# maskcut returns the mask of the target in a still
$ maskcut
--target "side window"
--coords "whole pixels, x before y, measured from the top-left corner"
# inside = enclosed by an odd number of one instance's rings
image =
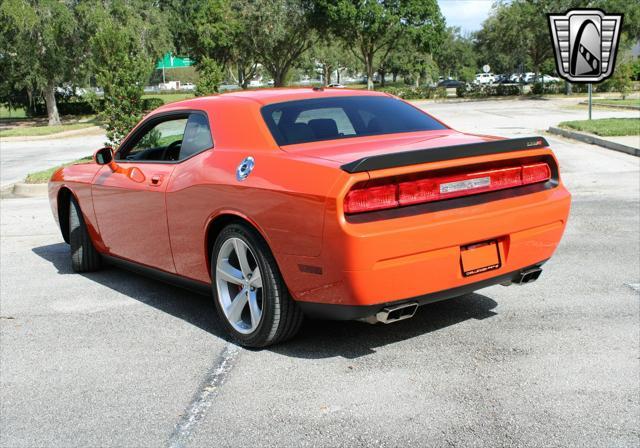
[[[147,131],[125,154],[119,155],[118,159],[131,160],[156,161],[178,160],[187,122],[187,117],[181,117],[160,122]]]
[[[211,148],[213,145],[211,134],[207,117],[204,114],[194,113],[189,116],[183,138],[178,160],[183,160],[201,151]]]

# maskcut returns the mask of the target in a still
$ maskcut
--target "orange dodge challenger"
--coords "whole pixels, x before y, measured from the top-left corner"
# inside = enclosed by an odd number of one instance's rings
[[[494,284],[526,283],[536,280],[561,239],[570,210],[570,194],[560,180],[558,164],[544,137],[508,139],[458,132],[407,102],[383,93],[350,90],[308,88],[237,92],[176,102],[162,107],[147,115],[115,149],[99,148],[92,162],[59,169],[48,184],[51,207],[66,242],[70,244],[72,268],[78,272],[97,271],[106,260],[213,296],[216,308],[229,333],[243,346],[262,347],[293,337],[305,316],[388,323],[412,317],[418,306],[457,296]]]

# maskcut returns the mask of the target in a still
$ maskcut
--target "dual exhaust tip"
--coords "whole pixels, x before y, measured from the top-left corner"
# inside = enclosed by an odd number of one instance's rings
[[[362,319],[365,322],[374,324],[379,322],[386,324],[408,319],[414,316],[419,306],[417,302],[408,302],[384,308],[373,316]],[[540,276],[542,272],[542,268],[532,268],[520,272],[517,278],[512,282],[521,285],[531,283],[537,280]]]

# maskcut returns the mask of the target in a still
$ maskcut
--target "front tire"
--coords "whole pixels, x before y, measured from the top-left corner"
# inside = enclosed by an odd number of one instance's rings
[[[249,347],[263,347],[287,340],[295,335],[300,328],[303,318],[302,311],[291,298],[274,259],[266,243],[256,231],[247,225],[237,223],[225,227],[216,239],[211,256],[211,270],[213,294],[216,308],[225,327],[230,334],[239,344]]]
[[[69,210],[69,241],[70,245],[72,269],[77,273],[97,271],[101,266],[101,256],[93,245],[81,212],[80,208],[75,199],[71,196]]]

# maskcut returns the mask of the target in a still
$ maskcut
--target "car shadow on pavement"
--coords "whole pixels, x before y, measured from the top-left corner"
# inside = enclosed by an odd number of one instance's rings
[[[496,301],[479,293],[472,293],[451,299],[426,305],[419,307],[413,318],[390,324],[371,324],[355,321],[332,321],[306,320],[295,339],[285,344],[273,347],[272,351],[288,356],[315,359],[328,358],[337,356],[349,359],[353,359],[374,353],[376,348],[421,336],[455,325],[470,319],[482,320],[497,315],[492,311],[497,305]]]
[[[338,357],[352,359],[374,353],[376,348],[430,333],[472,319],[480,320],[497,315],[492,311],[498,304],[489,297],[476,293],[472,293],[460,297],[420,307],[413,318],[388,325],[379,324],[375,325],[353,321],[327,321],[306,319],[298,335],[293,340],[268,348],[273,352],[287,356],[311,359]],[[85,277],[129,297],[183,320],[225,340],[229,339],[217,316],[212,299],[123,269],[109,266],[99,272],[80,274]],[[60,243],[33,248],[32,252],[53,264],[60,275],[74,274],[71,268],[68,245]]]
[[[52,263],[60,275],[80,275],[97,283],[166,313],[179,318],[222,339],[229,340],[224,329],[217,317],[215,308],[211,298],[132,272],[117,267],[107,266],[97,272],[77,274],[72,271],[69,254],[69,246],[64,243],[59,243],[32,248],[35,254]]]

